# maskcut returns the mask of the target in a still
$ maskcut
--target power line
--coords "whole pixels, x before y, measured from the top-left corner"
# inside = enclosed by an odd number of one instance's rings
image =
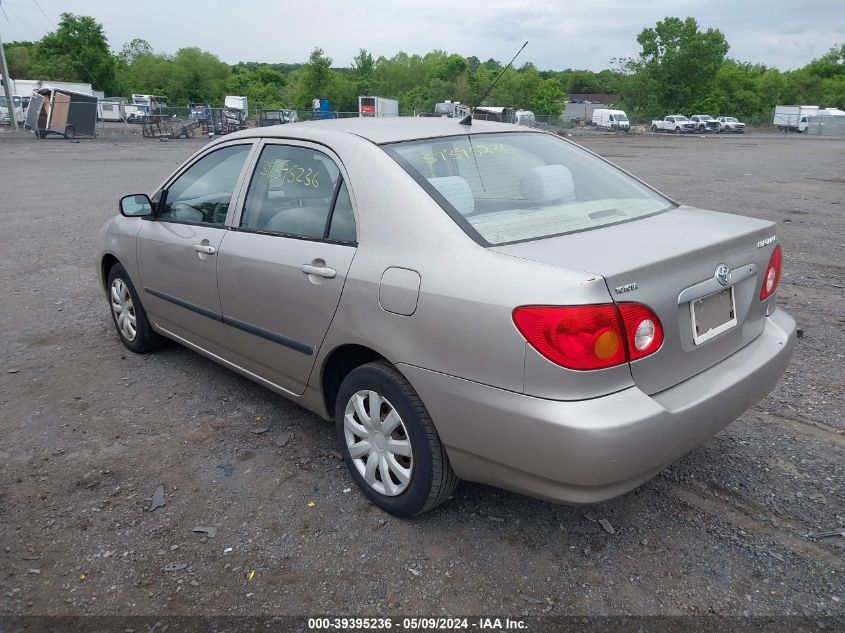
[[[52,26],[54,22],[53,21],[47,14],[43,9],[38,1],[39,0],[33,0],[34,3],[38,9],[44,16]]]
[[[39,38],[39,31],[31,26],[27,21],[22,18],[20,14],[19,14],[12,8],[12,4],[7,2],[6,4],[9,10],[16,19],[26,27],[30,32],[34,34],[36,38]]]

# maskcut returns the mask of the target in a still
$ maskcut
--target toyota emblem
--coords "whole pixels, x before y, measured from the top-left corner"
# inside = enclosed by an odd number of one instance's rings
[[[731,271],[729,267],[725,264],[721,264],[716,267],[714,275],[716,279],[721,285],[726,286],[730,283],[731,279]]]

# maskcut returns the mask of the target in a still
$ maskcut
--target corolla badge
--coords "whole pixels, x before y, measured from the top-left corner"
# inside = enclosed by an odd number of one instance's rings
[[[716,267],[714,275],[716,279],[721,285],[726,286],[730,283],[731,279],[731,271],[729,267],[725,264],[721,264]]]

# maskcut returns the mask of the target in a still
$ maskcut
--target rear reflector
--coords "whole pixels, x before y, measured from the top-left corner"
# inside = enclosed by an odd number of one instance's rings
[[[774,249],[767,267],[763,281],[760,296],[760,301],[765,300],[772,296],[777,289],[781,275],[782,269],[782,251],[779,243]]]
[[[607,368],[646,356],[659,349],[663,341],[663,331],[659,319],[650,309],[639,304],[629,303],[615,304],[611,303],[576,306],[522,306],[513,310],[513,320],[518,330],[539,353],[556,364],[575,370],[590,370]]]

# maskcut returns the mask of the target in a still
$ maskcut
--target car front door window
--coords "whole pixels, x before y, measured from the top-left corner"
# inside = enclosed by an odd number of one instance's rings
[[[163,204],[158,215],[159,219],[195,224],[224,225],[234,189],[250,149],[252,145],[236,145],[219,149],[205,156],[191,166],[174,181],[167,189]]]

